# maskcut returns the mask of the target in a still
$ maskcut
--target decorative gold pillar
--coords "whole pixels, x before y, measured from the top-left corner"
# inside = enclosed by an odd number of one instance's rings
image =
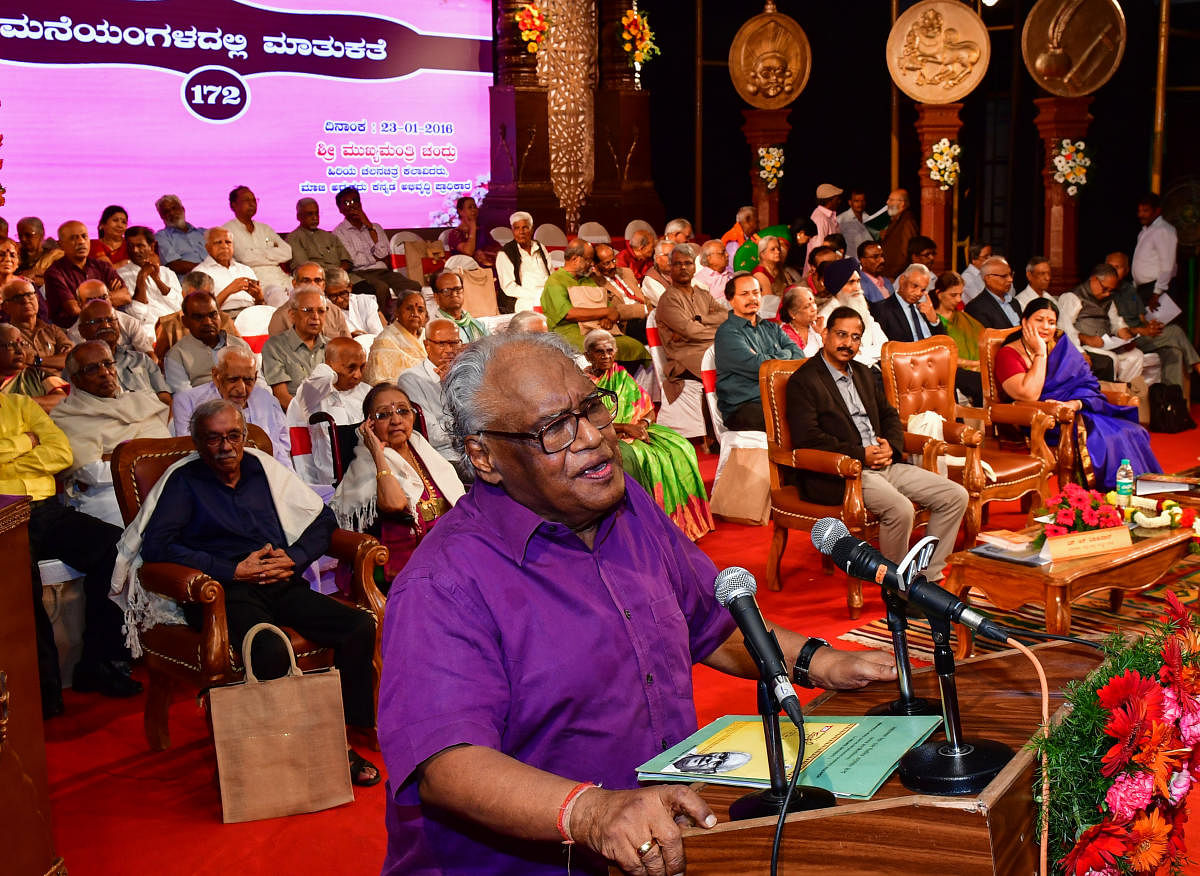
[[[921,144],[921,166],[919,172],[921,181],[920,204],[920,225],[921,233],[937,242],[937,254],[933,269],[938,273],[946,270],[951,261],[951,252],[954,242],[948,231],[953,194],[951,190],[941,190],[939,182],[932,179],[925,162],[932,152],[932,146],[944,138],[956,143],[961,124],[958,114],[964,105],[960,103],[934,104],[918,103],[916,128]]]
[[[1054,182],[1051,158],[1063,139],[1078,140],[1085,138],[1091,118],[1088,108],[1093,99],[1089,96],[1075,97],[1047,97],[1034,100],[1039,112],[1034,121],[1043,140],[1044,223],[1043,253],[1050,261],[1052,274],[1051,291],[1058,292],[1073,288],[1080,280],[1077,249],[1078,237],[1078,197],[1067,195],[1066,184]]]
[[[752,204],[756,211],[760,227],[766,227],[779,223],[779,188],[769,189],[759,173],[758,148],[769,146],[782,146],[786,144],[790,130],[789,117],[791,109],[742,109],[745,122],[742,128],[751,150],[750,172],[752,187]]]

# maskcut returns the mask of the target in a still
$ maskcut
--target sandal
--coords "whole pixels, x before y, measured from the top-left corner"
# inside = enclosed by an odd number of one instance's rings
[[[382,775],[379,769],[352,749],[347,751],[352,784],[361,787],[370,787],[380,783]],[[364,778],[363,773],[373,773],[372,777]]]

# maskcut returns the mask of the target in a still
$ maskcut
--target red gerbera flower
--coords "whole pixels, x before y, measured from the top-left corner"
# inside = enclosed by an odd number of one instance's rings
[[[1166,595],[1166,600],[1168,604],[1167,613],[1168,619],[1173,622],[1177,630],[1183,631],[1190,630],[1193,625],[1193,618],[1190,609],[1182,605],[1174,592],[1167,590]],[[1186,509],[1191,512],[1194,519],[1194,509]]]
[[[1150,733],[1151,722],[1146,715],[1144,704],[1131,702],[1127,707],[1113,709],[1109,720],[1104,729],[1105,733],[1115,738],[1116,742],[1102,757],[1102,774],[1108,777],[1112,777],[1125,768],[1133,754],[1145,745]]]
[[[1096,692],[1099,703],[1103,708],[1111,710],[1132,702],[1145,702],[1148,714],[1155,720],[1161,718],[1162,698],[1162,689],[1154,679],[1145,677],[1134,670],[1128,670],[1120,676],[1115,676]]]
[[[1124,828],[1106,821],[1088,828],[1079,836],[1074,847],[1058,862],[1066,873],[1080,876],[1094,870],[1098,871],[1115,864],[1116,860],[1127,852],[1128,831]]]

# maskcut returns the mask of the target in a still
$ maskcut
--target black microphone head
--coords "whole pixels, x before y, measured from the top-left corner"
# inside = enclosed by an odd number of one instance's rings
[[[860,540],[848,535],[839,538],[832,544],[827,552],[834,562],[840,568],[845,569],[852,553],[856,547],[860,544]]]
[[[820,552],[824,554],[829,554],[835,542],[851,534],[842,520],[834,517],[827,517],[819,520],[814,525],[810,534],[813,546]]]
[[[744,568],[738,567],[730,567],[719,572],[715,580],[715,594],[717,599],[722,605],[727,607],[732,600],[738,597],[748,595],[752,597],[756,594],[757,586],[754,576]]]

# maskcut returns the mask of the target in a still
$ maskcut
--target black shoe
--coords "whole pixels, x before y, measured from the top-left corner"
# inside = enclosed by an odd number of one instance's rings
[[[62,693],[60,689],[43,689],[42,694],[42,708],[44,721],[64,714],[65,709]]]
[[[121,698],[134,696],[141,693],[143,689],[142,684],[123,673],[112,661],[98,662],[81,662],[76,665],[73,678],[73,687],[75,691],[87,693],[94,692],[108,697]]]

